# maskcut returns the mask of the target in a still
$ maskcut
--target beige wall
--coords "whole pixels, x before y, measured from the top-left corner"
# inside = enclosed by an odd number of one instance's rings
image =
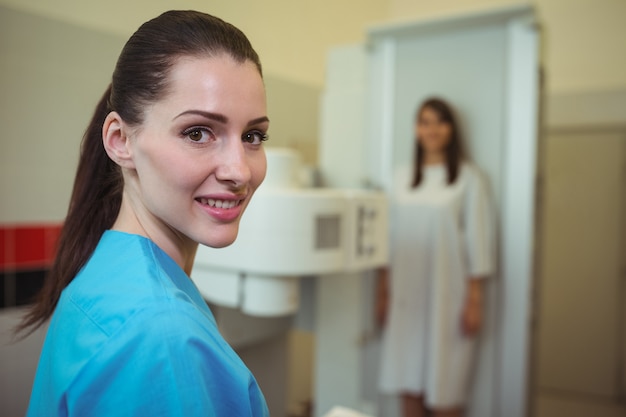
[[[110,78],[117,54],[123,43],[123,38],[85,30],[32,15],[13,11],[0,7],[0,109],[0,124],[2,128],[0,135],[0,223],[58,222],[64,218],[72,187],[81,138],[97,101],[103,93]]]
[[[451,0],[425,1],[403,0],[321,0],[314,2],[282,0],[267,0],[262,2],[255,0],[216,0],[208,3],[200,0],[171,2],[150,0],[91,2],[79,0],[0,0],[0,4],[127,37],[143,21],[175,4],[178,8],[195,8],[215,14],[241,27],[249,36],[262,57],[267,72],[286,79],[316,86],[323,86],[326,55],[329,46],[363,41],[367,26],[390,21],[420,18],[441,14],[526,3],[535,5],[544,30],[544,56],[547,72],[547,92],[560,93],[596,90],[626,89],[626,56],[623,52],[626,27],[622,21],[626,13],[626,2],[622,0]]]
[[[170,8],[201,10],[218,16],[236,25],[246,33],[261,57],[266,73],[293,81],[321,86],[323,82],[326,50],[330,45],[363,41],[365,24],[384,19],[388,13],[386,0],[365,1],[357,0],[329,0],[307,1],[277,0],[214,0],[209,2],[200,0],[163,1],[147,0],[118,0],[96,1],[72,0],[0,0],[0,4],[16,9],[119,35],[126,38],[144,21]]]
[[[626,18],[626,0],[537,0],[537,5],[539,16],[544,25],[545,60],[547,71],[547,92],[557,94],[579,93],[591,91],[626,90],[626,27],[624,19]]]

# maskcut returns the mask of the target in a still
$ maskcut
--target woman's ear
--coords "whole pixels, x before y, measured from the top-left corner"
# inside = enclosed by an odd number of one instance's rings
[[[124,168],[134,168],[134,163],[128,134],[130,130],[118,113],[113,111],[108,114],[104,122],[102,131],[103,145],[109,157],[120,166]]]

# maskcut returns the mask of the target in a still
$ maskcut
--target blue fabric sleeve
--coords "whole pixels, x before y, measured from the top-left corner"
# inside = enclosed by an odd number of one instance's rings
[[[269,415],[265,402],[256,381],[240,359],[225,343],[214,327],[207,327],[206,320],[190,305],[164,300],[164,305],[151,309],[143,309],[130,318],[102,347],[83,368],[73,381],[66,398],[69,415],[110,416],[265,416]]]

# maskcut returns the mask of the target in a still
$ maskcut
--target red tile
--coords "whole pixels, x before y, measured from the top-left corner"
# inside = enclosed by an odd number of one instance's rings
[[[0,228],[0,268],[4,270],[15,265],[15,228],[12,226],[5,226]]]
[[[15,231],[15,260],[16,266],[34,266],[43,264],[45,257],[45,229],[41,226],[18,226]]]
[[[6,232],[5,228],[0,228],[0,267],[4,266],[6,262],[6,256],[5,252],[7,248],[7,245],[5,241],[7,232]]]
[[[57,243],[61,228],[61,224],[22,224],[20,225],[10,225],[0,226],[0,270],[11,270],[18,269],[22,270],[34,268],[44,268],[49,266],[53,261],[57,248]]]

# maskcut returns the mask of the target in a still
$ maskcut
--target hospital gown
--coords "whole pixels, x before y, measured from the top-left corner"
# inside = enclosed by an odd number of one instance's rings
[[[424,394],[427,406],[441,408],[462,406],[467,400],[469,380],[475,356],[476,338],[464,337],[460,321],[469,278],[490,276],[493,268],[492,237],[490,207],[480,174],[473,165],[464,162],[456,182],[447,185],[447,171],[444,165],[430,165],[424,167],[422,184],[417,188],[410,188],[411,175],[408,169],[396,176],[391,222],[392,229],[391,252],[391,300],[388,321],[383,340],[380,386],[382,392]]]

